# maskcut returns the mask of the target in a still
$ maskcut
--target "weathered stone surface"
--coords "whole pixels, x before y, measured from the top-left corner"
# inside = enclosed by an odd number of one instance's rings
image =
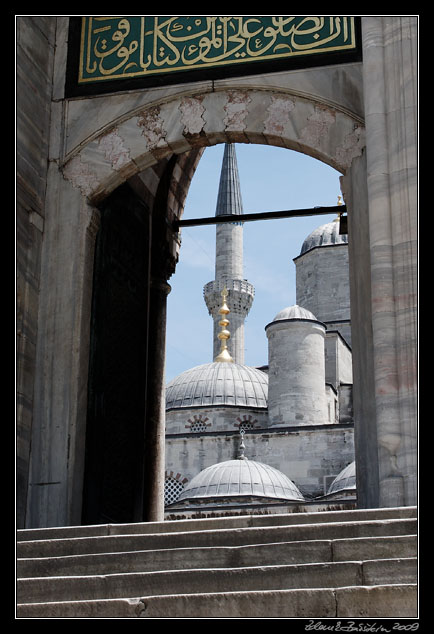
[[[250,565],[270,566],[277,562],[281,565],[338,561],[347,561],[400,558],[414,558],[417,554],[417,536],[396,536],[392,537],[362,538],[333,540],[312,540],[229,547],[221,546],[217,548],[198,548],[192,547],[180,549],[154,550],[55,557],[20,559],[17,563],[18,577],[73,576],[85,575],[90,569],[96,574],[115,574],[123,571],[136,572],[171,570],[197,568],[205,565],[210,568],[242,567]],[[362,571],[369,575],[371,571],[366,563]]]
[[[372,305],[373,356],[375,367],[375,396],[377,415],[377,433],[379,456],[379,501],[382,506],[415,502],[417,498],[416,476],[417,416],[417,370],[415,336],[417,325],[417,301],[414,291],[417,285],[417,263],[409,254],[417,251],[417,159],[415,150],[417,121],[416,107],[416,71],[417,20],[407,16],[395,18],[372,16],[364,19],[363,37],[365,90],[367,178],[369,205],[369,222],[372,292]]]
[[[113,574],[100,576],[93,575],[56,577],[44,577],[18,580],[17,592],[22,603],[42,602],[47,596],[52,601],[135,597],[141,594],[149,596],[164,594],[191,594],[202,593],[205,587],[208,593],[325,587],[336,587],[358,585],[362,584],[362,565],[356,562],[319,563],[282,566],[252,566],[245,568],[224,568],[220,569],[204,568],[193,570],[173,570],[167,571]]]
[[[397,605],[396,588],[400,589],[404,604],[396,614],[415,615],[414,585],[417,577],[414,554],[417,544],[409,531],[415,530],[415,509],[408,508],[265,516],[250,516],[147,523],[143,524],[65,528],[21,532],[28,541],[18,541],[18,618],[246,618],[356,616],[355,609],[365,616],[393,616]],[[349,590],[355,601],[350,612]],[[320,521],[316,524],[308,523],[312,517]]]
[[[270,543],[274,541],[298,541],[302,539],[324,539],[411,534],[416,534],[416,519],[393,519],[353,522],[327,523],[273,526],[250,527],[242,529],[198,530],[187,530],[176,534],[176,547],[186,547],[233,546],[260,543]],[[18,557],[76,555],[100,552],[128,551],[167,548],[174,544],[174,533],[156,533],[145,535],[115,535],[96,537],[67,538],[59,540],[33,541],[21,542],[17,544]]]
[[[345,588],[337,589],[336,593],[337,611],[336,616],[341,617],[364,618],[417,618],[418,614],[417,603],[417,588],[415,584],[399,585]]]
[[[417,589],[414,584],[406,585],[375,586],[370,588],[365,586],[333,589],[306,589],[252,592],[231,592],[208,594],[149,596],[143,598],[27,604],[18,605],[17,618],[190,618],[310,618],[413,618],[417,617]]]
[[[67,556],[57,558],[21,559],[17,563],[19,577],[35,577],[84,575],[88,570],[93,570],[95,574],[112,574],[124,571],[137,572],[188,569],[206,566],[212,568],[243,567],[252,565],[270,566],[278,562],[282,565],[301,563],[314,563],[331,561],[332,542],[325,540],[315,540],[313,541],[302,541],[229,547],[224,546],[203,548],[190,547],[181,549],[171,548],[164,550],[148,550],[119,553],[107,553],[96,555]]]
[[[332,541],[333,557],[333,561],[363,560],[372,559],[380,559],[396,557],[417,557],[417,536],[402,535],[391,538],[387,537],[346,539],[340,539]]]
[[[175,618],[222,618],[223,613],[228,618],[265,618],[274,617],[280,618],[318,616],[331,617],[335,615],[335,602],[333,590],[310,590],[273,591],[246,593],[248,592],[232,592],[216,594],[200,594],[192,596],[187,595],[174,597],[144,597],[142,601],[145,609],[141,614],[141,618],[163,618],[164,610],[168,608]]]
[[[109,600],[85,601],[73,601],[27,604],[19,605],[17,609],[17,618],[135,618],[140,617],[145,608],[143,601],[140,599],[107,599]]]
[[[16,16],[16,69],[17,73],[16,94],[17,115],[16,124],[16,166],[17,170],[16,191],[16,238],[17,294],[16,298],[17,318],[17,388],[18,398],[17,421],[17,522],[18,526],[24,526],[27,502],[33,406],[34,383],[37,353],[36,349],[41,257],[45,211],[46,181],[49,147],[51,76],[54,62],[55,22],[48,16]]]
[[[353,426],[351,421],[346,427],[319,426],[305,434],[299,434],[299,426],[280,428],[274,431],[268,426],[267,411],[258,409],[250,414],[250,418],[239,408],[234,407],[229,411],[214,406],[214,408],[199,408],[194,412],[197,417],[207,418],[206,453],[203,449],[203,437],[199,434],[184,436],[190,431],[188,427],[191,416],[186,416],[187,412],[180,410],[173,410],[166,413],[167,431],[170,436],[166,437],[166,469],[181,473],[182,477],[191,478],[205,468],[220,461],[232,459],[237,454],[239,438],[238,428],[243,422],[252,428],[246,428],[247,457],[262,462],[279,469],[289,477],[304,494],[324,495],[324,475],[337,474],[353,460],[354,451]],[[185,442],[189,443],[186,451]]]
[[[274,321],[265,328],[268,340],[269,382],[268,400],[269,426],[290,426],[321,425],[327,421],[325,390],[325,362],[324,351],[325,325],[312,320],[283,319]]]
[[[172,533],[182,532],[190,530],[218,530],[222,528],[237,528],[284,525],[340,522],[416,518],[417,514],[415,507],[364,509],[346,511],[306,512],[290,514],[260,515],[241,515],[243,516],[200,518],[159,522],[151,522],[127,524],[109,524],[103,525],[58,527],[34,529],[22,529],[17,531],[17,541],[33,541],[109,535],[126,535]]]
[[[28,291],[20,309],[25,323],[34,330],[38,314],[36,349],[25,348],[34,359],[19,358],[25,367],[20,370],[21,408],[24,418],[22,438],[28,436],[30,421],[34,426],[31,462],[27,445],[20,444],[20,509],[24,515],[27,490],[30,494],[28,525],[68,524],[80,517],[80,494],[83,475],[83,433],[88,357],[88,324],[92,271],[88,231],[81,226],[88,195],[96,202],[129,177],[175,152],[232,139],[269,143],[300,150],[327,162],[352,178],[347,181],[363,199],[367,184],[368,200],[359,207],[352,195],[355,224],[362,223],[360,247],[353,262],[353,286],[360,287],[358,353],[363,360],[355,377],[361,387],[353,403],[361,431],[358,478],[367,482],[363,504],[410,504],[416,501],[416,395],[417,391],[416,334],[417,134],[417,16],[363,16],[363,62],[337,67],[278,73],[129,91],[124,94],[65,100],[63,90],[67,43],[67,22],[65,16],[18,16],[18,41],[19,112],[17,168],[21,202],[25,199],[29,222],[20,237],[20,275],[25,261],[36,284],[40,278],[41,307]],[[145,111],[159,108],[158,127],[140,127],[137,122]],[[43,233],[42,258],[38,239],[28,248],[29,225]],[[28,393],[33,361],[36,379],[32,394]],[[366,153],[363,137],[364,116],[366,120]],[[32,463],[31,487],[25,487]],[[361,166],[367,154],[367,172]],[[50,177],[45,178],[48,156]],[[71,274],[81,281],[70,284]],[[63,253],[68,253],[68,263],[62,262]],[[51,120],[51,134],[46,130]]]

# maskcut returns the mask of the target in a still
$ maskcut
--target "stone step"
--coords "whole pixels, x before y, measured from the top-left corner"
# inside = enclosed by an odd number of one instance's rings
[[[23,578],[17,580],[17,593],[18,603],[34,603],[52,601],[112,599],[169,594],[186,594],[294,589],[309,588],[331,588],[349,586],[399,584],[414,584],[417,579],[417,558],[360,561],[264,566],[254,566],[243,568],[197,569],[99,575]]]
[[[248,592],[207,593],[151,596],[123,599],[110,599],[21,604],[17,606],[17,618],[185,618],[310,618],[413,618],[417,617],[417,586],[413,584],[387,585],[275,590]]]
[[[225,528],[239,528],[301,524],[329,523],[355,521],[355,522],[382,519],[394,519],[417,518],[417,507],[397,507],[391,508],[348,510],[332,511],[258,515],[251,515],[166,521],[128,524],[112,524],[32,529],[21,529],[17,531],[17,541],[30,541],[42,539],[61,539],[79,537],[91,537],[111,535],[119,535],[148,534],[205,530],[213,530]]]
[[[17,607],[17,618],[196,618],[364,618],[414,618],[417,614],[417,587],[413,584],[374,586],[357,586],[328,589],[321,588],[271,591],[198,594],[192,595],[170,595],[120,599],[23,604]]]
[[[229,568],[253,566],[268,566],[276,563],[283,564],[310,563],[415,557],[417,553],[417,536],[398,535],[393,537],[373,537],[349,539],[300,541],[240,546],[196,548],[170,548],[163,550],[151,550],[83,555],[21,559],[17,561],[17,577],[73,576],[112,574],[124,572],[145,572],[194,568]]]
[[[238,528],[165,533],[138,535],[116,535],[93,537],[85,537],[45,540],[36,540],[17,543],[17,558],[44,557],[149,550],[158,550],[168,548],[235,546],[294,541],[405,535],[413,535],[417,533],[417,519],[387,519],[358,522],[338,522],[330,523]]]

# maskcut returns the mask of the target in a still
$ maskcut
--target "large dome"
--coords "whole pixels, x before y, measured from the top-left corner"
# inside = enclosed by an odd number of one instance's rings
[[[197,366],[182,373],[169,382],[166,388],[166,409],[187,408],[200,406],[227,405],[267,408],[268,376],[260,370],[235,363],[213,362],[213,363]]]
[[[316,247],[336,246],[336,245],[348,243],[348,235],[339,233],[339,219],[334,220],[317,228],[307,236],[303,243],[300,254],[301,255]]]
[[[271,466],[244,458],[239,458],[218,463],[206,468],[194,477],[181,494],[177,502],[188,501],[202,501],[220,500],[224,498],[228,501],[232,501],[235,496],[239,502],[239,497],[252,498],[276,500],[304,501],[303,496],[293,482],[284,474]]]

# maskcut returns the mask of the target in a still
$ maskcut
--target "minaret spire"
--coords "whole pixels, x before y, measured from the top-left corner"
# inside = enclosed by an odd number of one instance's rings
[[[244,364],[244,322],[253,301],[254,289],[252,285],[243,278],[243,226],[242,219],[243,209],[239,176],[235,148],[235,144],[225,144],[216,207],[215,216],[232,214],[240,216],[240,222],[217,224],[216,233],[216,249],[215,280],[205,285],[204,290],[204,298],[210,314],[214,320],[214,334],[213,359],[219,354],[220,343],[219,338],[219,313],[222,289],[227,288],[227,296],[226,301],[231,313],[231,338],[227,343],[229,352],[235,362]]]
[[[242,215],[243,209],[238,170],[235,148],[233,144],[226,144],[223,157],[215,215],[237,214]]]

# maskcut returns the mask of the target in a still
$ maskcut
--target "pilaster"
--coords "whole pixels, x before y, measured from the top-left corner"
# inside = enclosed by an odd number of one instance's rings
[[[367,146],[367,173],[370,239],[373,343],[379,470],[380,507],[416,504],[417,442],[417,221],[417,16],[371,16],[362,18],[364,88]]]

